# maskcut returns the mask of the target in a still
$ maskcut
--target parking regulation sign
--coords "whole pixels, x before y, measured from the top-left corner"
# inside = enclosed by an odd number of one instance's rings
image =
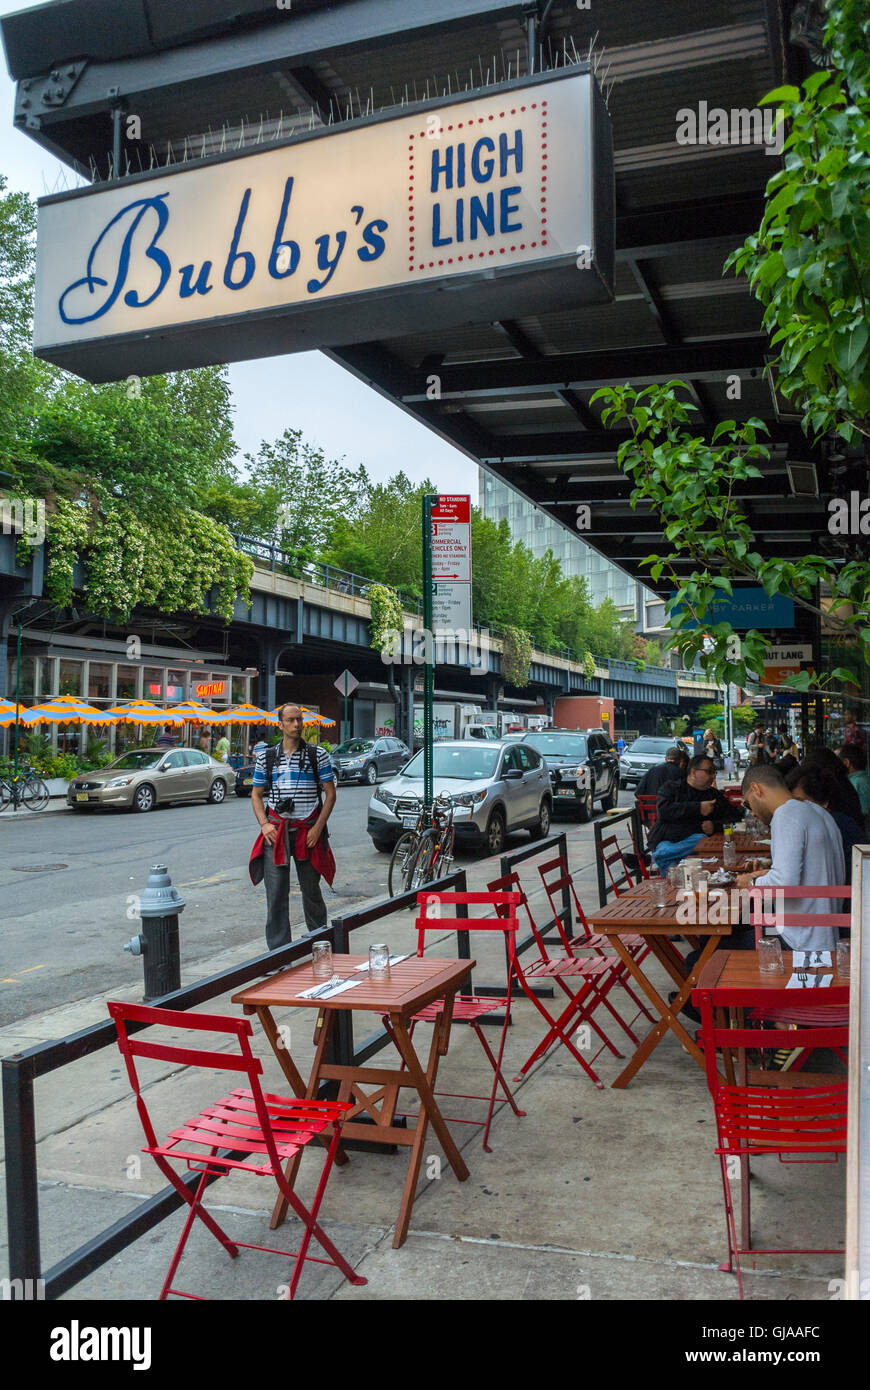
[[[439,494],[431,512],[432,586],[433,625],[435,629],[468,631],[471,626],[471,574],[470,495]]]

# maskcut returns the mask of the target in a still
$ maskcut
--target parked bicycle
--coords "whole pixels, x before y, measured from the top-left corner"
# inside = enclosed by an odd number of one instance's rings
[[[395,804],[395,813],[406,827],[393,849],[388,874],[388,885],[390,896],[414,889],[448,873],[453,860],[455,834],[453,825],[454,805],[453,798],[443,792],[435,800],[431,816],[426,818],[420,799],[410,797],[400,798]],[[409,827],[409,820],[416,816],[416,823]]]
[[[17,770],[11,768],[0,780],[0,812],[5,810],[11,805],[16,811],[20,805],[31,811],[38,811],[47,807],[50,797],[49,791],[44,781],[27,766],[19,766]]]

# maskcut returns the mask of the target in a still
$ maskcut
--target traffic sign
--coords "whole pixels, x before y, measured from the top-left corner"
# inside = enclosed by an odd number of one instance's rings
[[[334,685],[346,699],[358,687],[359,683],[355,676],[348,670],[346,670],[335,680]]]
[[[439,581],[432,584],[433,627],[436,635],[439,629],[448,629],[454,632],[458,630],[469,631],[471,624],[471,587],[469,583],[460,583]]]

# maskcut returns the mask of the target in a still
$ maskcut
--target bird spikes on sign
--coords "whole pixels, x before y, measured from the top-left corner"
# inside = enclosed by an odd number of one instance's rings
[[[379,105],[371,85],[364,102],[357,88],[330,96],[328,112],[324,113],[317,105],[272,116],[268,110],[252,118],[246,113],[235,123],[223,122],[219,128],[177,135],[159,146],[129,141],[125,150],[125,176],[248,148],[276,143],[301,132],[338,127],[355,120],[397,110],[422,100],[444,100],[528,76],[526,50],[515,49],[508,58],[504,51],[477,58],[464,80],[458,71],[420,79],[422,90],[414,78],[397,92],[391,85],[388,100]],[[590,41],[585,59],[571,35],[554,48],[548,42],[545,69],[543,47],[538,54],[538,72],[590,63],[597,76],[605,50],[595,50],[596,33]],[[91,183],[115,177],[113,155],[107,152],[102,168],[109,171],[105,176],[92,156],[88,162]],[[609,66],[602,77],[605,84]]]

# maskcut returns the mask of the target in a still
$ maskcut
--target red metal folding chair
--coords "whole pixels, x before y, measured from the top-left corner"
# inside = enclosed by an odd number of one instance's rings
[[[739,1297],[744,1298],[740,1258],[744,1254],[839,1253],[842,1247],[819,1249],[754,1247],[751,1242],[750,1205],[750,1158],[776,1154],[781,1162],[837,1162],[837,1155],[846,1151],[847,1081],[816,1087],[772,1087],[757,1085],[730,1085],[723,1082],[716,1065],[717,1049],[756,1048],[758,1041],[758,1030],[714,1027],[712,996],[708,990],[696,990],[692,997],[702,1012],[701,1039],[704,1048],[707,1078],[716,1117],[718,1142],[715,1152],[720,1159],[729,1257],[719,1268],[727,1273],[736,1267]],[[848,1044],[848,1026],[807,1027],[803,1035],[808,1047],[843,1049]],[[740,1159],[741,1175],[742,1228],[746,1244],[738,1240],[732,1195],[729,1160]],[[737,1006],[756,1002],[761,991],[749,989],[729,994],[729,1002]],[[779,1030],[765,1034],[765,1041],[775,1046],[790,1046],[795,1034]],[[794,1008],[800,1013],[804,1001],[798,995]]]
[[[649,830],[657,821],[657,807],[658,797],[654,794],[636,794],[636,803],[642,827]]]
[[[612,944],[604,934],[591,932],[576,890],[575,884],[564,856],[559,856],[537,867],[564,944],[571,954],[577,955],[578,951],[591,951],[599,955],[605,955],[614,963],[615,973],[611,985],[619,983],[639,1010],[632,1022],[642,1014],[650,1022],[656,1021],[629,984],[630,975],[626,962],[612,953]],[[555,895],[568,890],[573,902],[576,924],[581,930],[569,941]],[[649,954],[649,947],[642,937],[633,933],[624,933],[621,938],[630,953],[639,963]],[[621,1025],[625,1026],[619,1015],[615,1015]]]
[[[476,1035],[494,1073],[493,1087],[488,1097],[440,1091],[433,1093],[456,1098],[489,1101],[486,1119],[482,1121],[445,1116],[451,1122],[483,1126],[483,1149],[492,1153],[488,1140],[499,1087],[516,1115],[523,1118],[526,1112],[519,1109],[502,1072],[502,1061],[507,1032],[510,1023],[511,989],[514,970],[519,894],[511,892],[453,892],[427,891],[418,895],[419,914],[416,920],[418,935],[418,956],[424,955],[425,933],[433,930],[464,932],[499,931],[504,935],[508,966],[506,994],[502,997],[475,994],[457,995],[454,1002],[453,1021],[468,1024]],[[482,1030],[482,1019],[504,1008],[504,1014],[497,1056],[493,1054]],[[486,918],[461,917],[452,913],[450,909],[468,905],[486,906],[502,910],[504,914]],[[444,1006],[444,1000],[436,1000],[412,1017],[409,1034],[419,1022],[436,1022]],[[389,1020],[384,1017],[384,1027],[389,1032]]]
[[[773,912],[772,893],[782,893],[784,900],[814,898],[823,902],[832,899],[836,902],[851,899],[852,890],[850,885],[829,886],[823,885],[789,885],[772,889],[750,889],[750,920],[755,929],[756,949]],[[847,1026],[849,1021],[849,1009],[833,1010],[823,1007],[793,1009],[785,1005],[761,1005],[751,1010],[749,1017],[755,1022],[771,1023],[798,1028],[827,1023],[836,1026]],[[852,914],[845,912],[794,913],[784,912],[781,916],[781,925],[787,927],[826,926],[836,928],[849,928]],[[790,1070],[801,1071],[813,1049],[807,1048],[793,1061]],[[791,1044],[792,1051],[802,1042],[802,1038],[793,1037]]]
[[[595,954],[582,957],[573,955],[558,914],[555,920],[565,954],[553,957],[549,953],[541,931],[534,919],[517,874],[513,872],[487,885],[491,891],[519,893],[521,904],[525,909],[538,953],[537,958],[524,965],[519,954],[515,956],[514,973],[518,984],[548,1025],[544,1037],[514,1077],[518,1082],[557,1041],[562,1042],[600,1090],[603,1084],[590,1063],[582,1056],[569,1034],[587,1023],[600,1039],[602,1046],[591,1059],[593,1064],[605,1046],[618,1059],[622,1055],[592,1017],[596,1009],[603,1003],[637,1047],[637,1039],[606,998],[616,976],[616,957]],[[553,1016],[535,991],[533,983],[551,982],[560,988],[568,1001],[558,1017]],[[577,987],[575,993],[565,981],[574,981]],[[498,915],[504,915],[504,909],[497,908]]]
[[[723,794],[728,801],[734,806],[738,808],[743,806],[745,799],[741,788],[732,786],[723,788]]]
[[[259,1078],[263,1066],[250,1050],[251,1023],[247,1020],[110,1001],[107,1006],[117,1028],[119,1048],[124,1059],[147,1143],[142,1152],[148,1153],[190,1209],[159,1297],[162,1301],[171,1293],[185,1298],[200,1299],[171,1285],[194,1221],[198,1217],[233,1259],[243,1247],[295,1259],[286,1298],[294,1298],[304,1260],[336,1266],[353,1285],[364,1285],[368,1280],[356,1274],[316,1221],[340,1138],[342,1115],[353,1106],[346,1102],[290,1099],[262,1093]],[[201,1203],[209,1176],[223,1176],[232,1171],[242,1171],[272,1178],[305,1227],[297,1253],[231,1240]],[[170,1133],[165,1143],[158,1143],[139,1080],[135,1058],[145,1058],[244,1074],[250,1089],[236,1089]],[[333,1132],[311,1210],[306,1208],[287,1183],[282,1164],[295,1156],[330,1125]],[[138,1040],[127,1033],[131,1023],[211,1032],[235,1037],[237,1048],[223,1051]],[[182,1161],[188,1170],[202,1174],[193,1191],[173,1168],[170,1160]],[[329,1258],[323,1259],[306,1254],[313,1235]]]
[[[602,840],[600,849],[601,857],[607,871],[615,895],[620,897],[620,888],[625,889],[633,886],[643,878],[648,876],[641,854],[636,855],[639,871],[638,880],[633,877],[626,863],[622,849],[615,834]],[[614,874],[613,866],[618,864],[621,868],[621,872],[618,877]]]

